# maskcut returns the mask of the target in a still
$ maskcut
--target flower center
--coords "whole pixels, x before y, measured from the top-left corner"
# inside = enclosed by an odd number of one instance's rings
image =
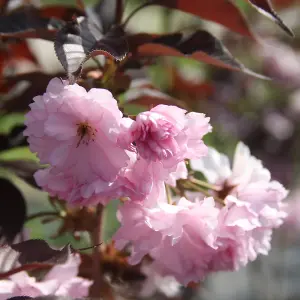
[[[86,122],[76,123],[77,127],[78,126],[77,130],[77,134],[79,138],[77,145],[78,148],[81,143],[87,145],[88,145],[90,141],[95,141],[95,136],[97,131],[98,130],[93,128]]]
[[[222,199],[224,200],[231,192],[231,191],[236,187],[231,185],[226,181],[225,181],[221,190],[217,192],[217,196]]]

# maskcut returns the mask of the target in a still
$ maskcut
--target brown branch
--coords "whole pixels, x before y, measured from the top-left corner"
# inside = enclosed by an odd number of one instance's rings
[[[2,280],[10,276],[20,272],[23,271],[29,271],[35,269],[46,269],[54,266],[52,264],[40,263],[33,263],[31,264],[27,264],[13,269],[6,272],[0,273],[0,280]]]
[[[114,300],[113,292],[109,284],[105,280],[103,276],[101,265],[101,253],[99,247],[94,247],[93,252],[93,285],[91,286],[89,296],[97,298],[101,297],[101,298],[110,300]],[[89,233],[91,234],[92,243],[95,245],[98,245],[102,243],[102,239],[101,234],[102,230],[103,212],[104,208],[102,204],[98,204],[96,214],[97,220],[97,224],[93,232]]]

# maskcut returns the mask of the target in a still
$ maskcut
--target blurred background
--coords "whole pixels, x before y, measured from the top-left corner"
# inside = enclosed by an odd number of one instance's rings
[[[260,256],[257,260],[238,272],[213,274],[197,288],[187,288],[182,299],[225,300],[296,300],[300,299],[300,62],[300,1],[277,0],[273,2],[278,14],[295,33],[295,38],[290,38],[272,22],[260,14],[244,0],[234,0],[245,15],[253,31],[259,37],[257,42],[232,32],[222,26],[179,11],[165,9],[155,6],[143,9],[134,16],[127,26],[133,32],[165,33],[178,31],[184,28],[204,28],[220,39],[233,55],[250,69],[258,73],[272,77],[274,80],[263,80],[241,73],[219,68],[184,58],[178,59],[166,57],[159,58],[156,64],[132,73],[137,79],[149,82],[171,97],[178,99],[186,104],[190,110],[202,112],[209,115],[214,131],[205,138],[207,144],[232,157],[237,142],[241,140],[248,145],[255,156],[262,160],[273,176],[290,190],[288,199],[290,215],[285,225],[274,233],[272,251],[268,257]],[[54,52],[53,43],[37,39],[27,39],[26,43],[37,64],[32,62],[31,57],[17,59],[7,63],[7,56],[0,54],[0,64],[4,75],[14,75],[39,70],[49,75],[45,80],[64,72]],[[36,219],[26,224],[32,238],[43,238],[56,246],[61,246],[69,242],[76,247],[84,247],[90,245],[87,234],[78,233],[77,239],[67,232],[56,239],[53,235],[60,226],[59,222],[43,224]],[[0,172],[0,176],[8,176],[18,185],[29,204],[27,213],[31,214],[52,209],[47,199],[47,194],[36,189],[3,168]],[[14,112],[0,116],[0,135],[12,134],[17,140],[22,138],[22,124],[24,120],[24,112]],[[108,241],[118,226],[115,214],[118,202],[114,201],[106,207],[103,234],[104,240]],[[0,152],[0,158],[4,160],[25,159],[36,161],[35,156],[28,150],[25,140],[20,146]],[[124,110],[129,114],[134,114],[145,109],[144,105],[127,103]],[[38,5],[51,5],[55,4],[74,5],[75,1],[43,0],[34,2]],[[125,17],[141,2],[129,0],[126,3]],[[15,90],[1,95],[1,102],[12,96]],[[20,82],[19,90],[26,87],[26,82]],[[94,2],[85,0],[86,5],[90,5]],[[11,1],[12,8],[18,1]],[[87,66],[94,65],[92,60]]]

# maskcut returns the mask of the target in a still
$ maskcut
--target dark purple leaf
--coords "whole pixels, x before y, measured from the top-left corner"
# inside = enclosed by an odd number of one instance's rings
[[[38,239],[34,239],[32,240],[28,240],[17,244],[13,244],[9,247],[18,253],[18,259],[17,257],[18,262],[22,265],[36,263],[59,264],[65,263],[73,251],[71,246],[68,244],[60,250],[56,250],[50,247],[46,241]],[[5,247],[2,248],[5,249]]]
[[[101,31],[101,32],[105,33],[108,32],[111,27],[116,24],[116,16],[117,4],[118,0],[99,0],[92,8],[87,10],[87,13],[90,21],[92,21],[98,25]]]
[[[119,61],[125,58],[128,51],[127,41],[125,37],[125,33],[121,27],[112,27],[104,36],[99,27],[94,23],[89,21],[85,18],[78,18],[68,23],[58,33],[55,43],[55,50],[58,58],[66,71],[67,71],[70,83],[74,83],[81,73],[83,63],[91,57],[102,54],[115,59]]]
[[[56,33],[58,29],[62,27],[64,22],[54,18],[49,18],[41,17],[38,10],[32,7],[27,7],[15,11],[7,15],[0,16],[0,36],[3,37],[26,38],[40,38],[53,41]]]
[[[207,31],[199,30],[190,34],[178,33],[156,36],[145,34],[138,34],[130,37],[129,40],[130,49],[134,57],[144,58],[146,57],[169,56],[182,57],[186,56],[192,59],[200,61],[220,67],[236,71],[240,71],[258,78],[269,79],[265,76],[255,73],[247,68],[232,56],[222,43]]]
[[[9,147],[9,140],[7,136],[3,134],[0,134],[0,151],[7,150]]]
[[[0,208],[0,241],[3,240],[8,244],[12,242],[15,237],[22,229],[24,223],[26,219],[26,206],[24,198],[21,192],[17,188],[17,187],[8,180],[0,177],[0,191],[1,195]]]
[[[284,23],[274,10],[273,8],[270,0],[248,0],[249,3],[261,13],[266,16],[268,17],[281,27],[287,34],[293,37],[295,35],[294,34],[290,28]]]

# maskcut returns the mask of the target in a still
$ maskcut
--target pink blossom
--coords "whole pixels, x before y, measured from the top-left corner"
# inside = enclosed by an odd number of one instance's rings
[[[175,106],[159,105],[149,111],[143,112],[136,116],[136,121],[130,121],[126,122],[127,131],[119,137],[122,141],[128,144],[134,143],[138,154],[146,160],[155,162],[160,161],[165,168],[171,168],[175,166],[180,162],[187,158],[198,158],[203,156],[207,153],[207,148],[201,138],[206,134],[212,130],[209,124],[209,118],[205,118],[204,114],[194,112],[186,114],[186,111]]]
[[[0,281],[0,300],[15,296],[28,296],[32,297],[52,295],[61,296],[81,297],[88,296],[89,288],[93,282],[83,278],[77,277],[78,269],[80,262],[80,256],[76,254],[70,256],[66,263],[54,266],[45,276],[42,281],[38,281],[33,277],[31,277],[24,271],[11,275],[9,279]]]
[[[34,103],[30,105],[31,110],[26,116],[26,122],[27,128],[24,133],[28,138],[30,149],[38,155],[42,164],[51,164],[51,169],[37,175],[37,179],[45,189],[54,194],[62,194],[71,202],[80,201],[81,197],[85,199],[92,193],[89,184],[97,182],[99,193],[105,196],[106,190],[110,190],[113,183],[118,177],[119,172],[128,164],[129,158],[124,149],[120,148],[117,142],[121,127],[122,114],[118,108],[116,101],[108,90],[102,89],[92,89],[88,92],[77,84],[68,85],[55,78],[50,81],[45,94],[34,98]]]
[[[285,189],[278,181],[271,181],[270,172],[262,166],[262,162],[252,156],[248,148],[243,144],[239,142],[235,152],[232,169],[231,168],[227,157],[213,149],[208,149],[208,156],[200,160],[191,160],[191,167],[195,170],[202,172],[211,184],[216,185],[220,191],[215,193],[224,197],[225,207],[221,209],[219,219],[219,237],[217,241],[219,249],[212,263],[212,269],[216,270],[225,269],[237,269],[251,261],[255,260],[258,254],[268,254],[270,247],[270,242],[272,233],[272,229],[279,227],[286,216],[285,205],[282,201],[286,198],[288,192]]]
[[[148,298],[154,295],[157,291],[164,295],[168,298],[173,298],[179,295],[181,286],[177,280],[173,276],[167,275],[169,276],[163,276],[158,272],[153,264],[144,264],[141,268],[142,273],[146,275],[146,279],[143,285],[139,295],[144,298]]]
[[[169,177],[166,181],[166,183],[174,187],[176,186],[176,181],[180,179],[187,179],[188,175],[188,171],[186,167],[186,165],[184,161],[183,161],[179,163],[178,163],[177,167],[175,171],[170,173],[169,176]]]
[[[137,203],[127,202],[123,205],[119,211],[119,219],[121,223],[121,227],[114,236],[117,248],[121,249],[130,243],[132,251],[129,260],[131,264],[138,264],[146,254],[150,254],[154,260],[154,264],[163,276],[173,275],[180,283],[186,284],[192,281],[198,281],[204,278],[210,270],[209,264],[216,248],[216,244],[219,209],[216,209],[213,198],[208,198],[202,201],[191,202],[182,197],[177,205],[170,205],[162,200],[157,202],[157,206],[151,208],[147,208]]]

